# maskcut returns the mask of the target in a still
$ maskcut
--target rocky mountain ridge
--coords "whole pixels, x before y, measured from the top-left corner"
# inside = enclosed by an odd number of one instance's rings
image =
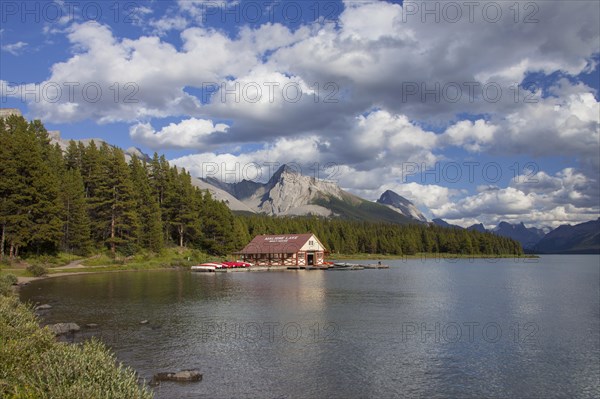
[[[344,190],[334,182],[318,179],[300,174],[294,169],[284,164],[280,166],[266,183],[261,183],[245,180],[235,183],[225,183],[213,178],[202,179],[205,183],[224,191],[246,205],[252,212],[274,216],[286,216],[315,215],[325,217],[339,217],[357,220],[384,221],[398,223],[424,223],[426,219],[418,209],[408,200],[390,191],[377,202],[368,201]]]

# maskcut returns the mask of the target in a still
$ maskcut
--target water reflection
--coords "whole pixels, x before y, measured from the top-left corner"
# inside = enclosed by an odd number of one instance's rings
[[[599,281],[598,257],[545,257],[534,265],[505,260],[494,262],[467,259],[454,262],[413,260],[393,262],[391,269],[341,272],[310,271],[267,273],[194,274],[186,272],[142,272],[79,276],[39,281],[23,289],[22,298],[55,306],[43,316],[48,323],[69,321],[100,324],[75,336],[75,341],[97,335],[114,348],[120,359],[133,366],[142,377],[149,378],[157,371],[198,368],[204,373],[203,383],[191,385],[163,384],[156,393],[159,398],[278,397],[541,397],[596,397],[599,391],[600,322],[598,296]]]

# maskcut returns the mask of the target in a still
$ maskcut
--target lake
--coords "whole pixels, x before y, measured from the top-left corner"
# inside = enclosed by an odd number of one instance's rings
[[[77,322],[83,331],[74,335],[74,342],[96,335],[109,345],[121,360],[149,380],[155,372],[197,368],[204,374],[202,383],[163,383],[155,390],[157,398],[325,398],[456,397],[600,398],[600,257],[595,255],[557,255],[531,259],[419,259],[384,261],[391,266],[388,270],[251,272],[245,273],[194,273],[183,271],[124,272],[63,277],[37,281],[21,289],[22,300],[51,304],[54,308],[41,314],[45,323]],[[83,328],[86,323],[97,323],[97,328]]]

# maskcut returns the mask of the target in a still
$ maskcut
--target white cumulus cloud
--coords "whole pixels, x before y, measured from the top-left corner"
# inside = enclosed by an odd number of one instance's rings
[[[201,148],[206,146],[205,140],[212,134],[225,133],[230,126],[222,123],[215,124],[210,120],[191,118],[176,124],[172,123],[164,127],[159,132],[155,131],[149,123],[140,123],[130,128],[130,137],[135,141],[154,149],[183,148]]]

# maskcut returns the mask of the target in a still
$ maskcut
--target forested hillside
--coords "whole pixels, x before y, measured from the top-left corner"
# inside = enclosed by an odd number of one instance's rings
[[[57,145],[51,145],[48,133],[40,121],[27,122],[23,117],[14,115],[0,120],[0,257],[12,259],[29,255],[52,254],[61,251],[83,255],[106,251],[115,257],[132,255],[141,250],[159,253],[165,247],[193,247],[214,255],[225,255],[242,248],[256,234],[302,233],[314,232],[330,251],[340,253],[380,253],[398,255],[422,252],[443,252],[461,254],[522,254],[521,246],[516,241],[486,233],[424,225],[402,225],[379,222],[361,222],[334,218],[300,217],[234,216],[224,203],[212,199],[209,193],[192,185],[190,173],[170,165],[164,157],[156,154],[149,161],[133,156],[128,163],[122,150],[103,143],[98,146],[92,141],[88,146],[72,140],[65,152]]]
[[[189,173],[169,165],[165,158],[157,155],[149,162],[134,157],[127,164],[123,151],[104,143],[98,147],[93,141],[87,146],[71,141],[65,153],[57,146],[52,146],[45,128],[39,121],[28,122],[21,116],[11,116],[0,120],[0,223],[1,232],[0,256],[12,258],[22,255],[67,251],[82,255],[105,249],[113,254],[130,255],[142,249],[158,252],[165,246],[191,246],[216,254],[225,254],[235,249],[234,224],[233,216],[225,204],[213,200],[209,194],[192,186]]]

